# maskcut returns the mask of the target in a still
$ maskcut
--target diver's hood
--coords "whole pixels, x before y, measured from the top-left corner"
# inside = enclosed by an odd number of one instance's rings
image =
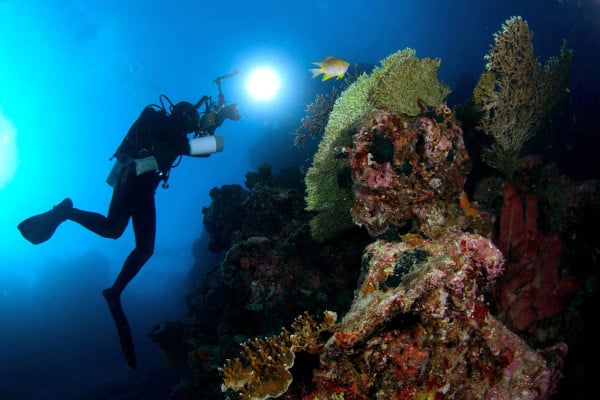
[[[186,133],[191,132],[196,132],[199,128],[199,114],[196,108],[193,104],[188,102],[183,101],[179,102],[172,107],[171,116],[184,128]]]

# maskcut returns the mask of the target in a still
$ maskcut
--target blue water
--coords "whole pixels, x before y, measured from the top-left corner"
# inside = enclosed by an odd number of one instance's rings
[[[563,38],[575,52],[569,109],[573,112],[572,132],[564,132],[562,167],[576,179],[598,177],[599,124],[596,116],[600,97],[600,0],[459,1],[400,0],[213,1],[156,1],[0,0],[0,399],[165,399],[178,378],[165,367],[158,347],[150,344],[146,334],[156,322],[185,318],[184,298],[187,274],[193,261],[191,246],[203,233],[201,208],[210,205],[209,189],[226,184],[244,183],[246,173],[269,161],[275,170],[306,158],[292,143],[292,133],[319,87],[319,81],[310,79],[311,63],[331,54],[355,63],[374,64],[396,51],[411,46],[419,57],[442,58],[439,76],[453,91],[449,99],[450,107],[466,100],[485,64],[483,58],[503,22],[514,14],[524,17],[533,33],[536,52],[542,62],[557,53]],[[44,211],[69,195],[77,207],[106,213],[112,191],[104,181],[112,165],[109,159],[141,109],[164,93],[174,101],[197,101],[202,95],[218,95],[213,79],[239,68],[242,74],[222,81],[227,101],[238,104],[243,118],[239,122],[226,121],[218,132],[225,137],[225,151],[204,159],[186,159],[172,171],[169,190],[157,189],[158,232],[155,254],[123,294],[138,353],[138,371],[131,371],[123,361],[112,324],[100,291],[111,283],[134,243],[130,227],[118,241],[99,238],[72,223],[64,223],[49,242],[34,247],[20,236],[15,226],[25,217]],[[259,65],[269,65],[281,75],[280,93],[272,101],[254,102],[245,89],[244,73]]]

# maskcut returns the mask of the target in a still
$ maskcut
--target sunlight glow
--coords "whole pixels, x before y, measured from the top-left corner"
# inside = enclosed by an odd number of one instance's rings
[[[7,183],[12,179],[16,170],[17,161],[16,138],[16,130],[12,124],[0,110],[0,189],[4,188]]]
[[[249,74],[246,83],[246,88],[251,97],[256,100],[263,101],[273,98],[278,92],[280,85],[280,80],[277,74],[271,68],[262,67],[254,70]]]

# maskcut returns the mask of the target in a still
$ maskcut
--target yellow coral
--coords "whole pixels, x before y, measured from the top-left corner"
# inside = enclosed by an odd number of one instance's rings
[[[566,97],[572,58],[572,54],[564,42],[558,57],[550,59],[545,66],[540,65],[535,55],[532,42],[533,34],[529,29],[527,22],[517,16],[506,20],[500,32],[494,34],[495,41],[486,57],[487,63],[486,68],[473,92],[474,99],[480,106],[484,114],[478,127],[495,138],[495,142],[484,154],[484,158],[487,163],[510,177],[512,170],[524,144],[532,138],[554,109]]]
[[[413,116],[418,114],[417,96],[432,104],[442,103],[449,90],[446,86],[437,82],[437,69],[440,64],[439,60],[417,59],[415,50],[407,48],[389,56],[368,75],[363,73],[346,89],[336,101],[330,114],[323,137],[305,178],[307,195],[306,196],[307,210],[316,212],[310,223],[313,239],[322,240],[331,238],[353,226],[350,211],[354,202],[351,190],[350,173],[348,160],[335,158],[335,148],[352,146],[352,136],[363,116],[374,108],[388,108],[394,112]]]
[[[239,394],[242,399],[249,400],[262,400],[277,397],[286,392],[293,378],[289,370],[294,365],[295,352],[302,350],[313,354],[319,352],[324,343],[319,341],[319,335],[324,331],[333,329],[337,317],[335,312],[325,311],[323,321],[318,324],[308,313],[298,316],[292,324],[292,334],[284,328],[280,335],[263,338],[252,339],[242,344],[241,358],[226,361],[226,365],[219,369],[223,377],[222,392],[231,389]]]
[[[244,399],[261,400],[278,396],[286,392],[292,381],[292,376],[288,370],[294,363],[294,353],[288,345],[288,338],[282,335],[261,339],[254,339],[242,344],[243,352],[245,356],[245,364],[239,359],[227,360],[226,365],[221,370],[223,377],[222,392],[231,389],[238,392]]]

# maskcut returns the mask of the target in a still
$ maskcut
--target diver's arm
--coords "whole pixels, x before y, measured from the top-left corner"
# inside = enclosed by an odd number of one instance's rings
[[[216,135],[209,135],[211,136],[195,137],[189,140],[189,155],[195,157],[207,157],[214,153],[223,151],[224,145],[224,141],[222,136]]]

